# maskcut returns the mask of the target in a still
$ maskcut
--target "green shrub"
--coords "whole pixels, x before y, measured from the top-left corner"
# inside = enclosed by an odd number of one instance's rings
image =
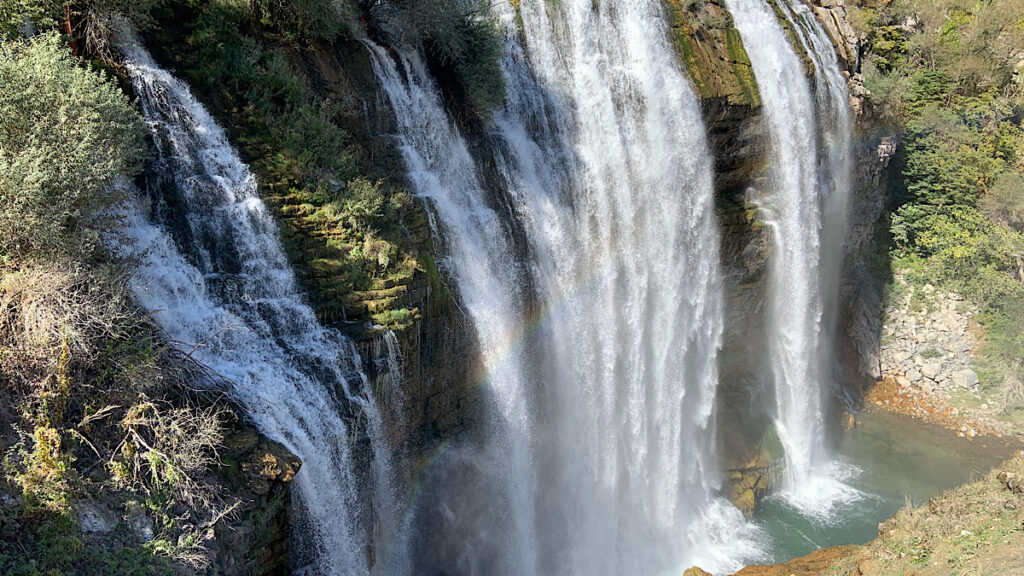
[[[347,2],[334,0],[329,1],[319,0],[254,0],[252,4],[253,9],[263,25],[275,27],[291,37],[298,38],[306,37],[315,39],[331,41],[343,35],[353,18],[353,11]]]
[[[53,33],[27,42],[11,42],[0,45],[0,206],[0,257],[8,260],[43,254],[64,253],[83,257],[100,247],[99,230],[110,223],[103,219],[108,208],[120,198],[113,181],[138,169],[144,150],[144,123],[116,85],[99,74],[81,68]]]
[[[1024,93],[1012,78],[1024,37],[1024,0],[995,0],[973,4],[952,0],[895,0],[872,4],[878,9],[855,20],[869,38],[864,64],[865,79],[875,109],[886,123],[903,130],[904,141],[894,166],[896,191],[890,230],[895,249],[893,266],[912,281],[942,284],[965,295],[984,311],[978,318],[984,331],[978,364],[984,389],[998,396],[997,404],[1005,407],[1024,401],[1021,336],[1024,326],[1024,232],[1024,131],[1022,125]],[[906,26],[911,15],[917,27]]]
[[[422,45],[428,54],[439,64],[452,70],[465,91],[468,104],[484,117],[504,100],[504,81],[500,63],[503,51],[501,36],[493,22],[486,17],[488,3],[482,0],[396,0],[395,26],[406,40],[414,45]]]
[[[21,30],[27,21],[37,28],[46,30],[57,28],[63,4],[60,0],[4,0],[0,5],[0,35],[13,38],[19,35]]]

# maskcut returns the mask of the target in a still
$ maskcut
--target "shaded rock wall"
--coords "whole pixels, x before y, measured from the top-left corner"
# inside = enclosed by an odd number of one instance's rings
[[[227,576],[285,576],[291,573],[289,539],[290,484],[300,466],[300,461],[283,447],[259,435],[255,430],[239,424],[225,439],[222,457],[226,466],[221,474],[222,482],[229,491],[240,500],[232,518],[216,525],[214,542],[217,573]]]

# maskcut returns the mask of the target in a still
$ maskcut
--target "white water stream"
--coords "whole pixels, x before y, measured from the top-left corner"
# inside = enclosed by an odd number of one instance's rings
[[[509,4],[497,2],[493,9],[507,32],[503,65],[509,102],[494,118],[496,182],[488,182],[444,108],[437,88],[417,54],[399,49],[394,54],[368,42],[377,75],[395,110],[399,142],[417,196],[429,202],[445,245],[445,260],[480,339],[487,373],[487,388],[497,408],[485,454],[503,463],[509,507],[508,556],[501,568],[511,574],[655,574],[680,572],[693,563],[725,570],[758,556],[753,530],[733,507],[715,496],[720,485],[713,417],[723,317],[717,227],[713,211],[711,162],[699,107],[670,44],[660,2],[521,1],[521,30]],[[508,206],[529,244],[513,248],[511,231],[496,211]]]
[[[184,84],[156,65],[140,44],[126,33],[122,43],[126,67],[160,153],[158,169],[178,196],[173,200],[155,190],[150,200],[155,206],[179,201],[188,226],[176,239],[164,222],[151,220],[140,205],[127,208],[128,232],[134,243],[124,249],[140,261],[132,275],[132,290],[172,341],[231,383],[228,393],[263,433],[286,446],[304,462],[294,481],[296,499],[306,520],[296,531],[297,557],[310,560],[306,574],[369,575],[368,528],[375,519],[384,528],[376,553],[381,563],[409,573],[404,559],[408,546],[401,545],[404,520],[391,477],[390,454],[383,437],[382,420],[352,341],[320,326],[302,294],[282,250],[273,218],[256,195],[256,180],[226,140],[225,135]],[[368,491],[357,486],[353,449],[357,428],[352,421],[361,413],[374,455],[373,487]],[[362,496],[373,495],[375,518],[371,518]]]
[[[771,6],[764,0],[727,0],[727,4],[747,47],[762,97],[769,134],[769,152],[774,155],[769,184],[761,206],[771,230],[773,247],[768,295],[771,359],[776,401],[776,427],[786,454],[786,482],[784,496],[803,511],[826,516],[833,506],[857,496],[841,482],[852,472],[833,462],[826,448],[826,402],[834,389],[832,341],[837,320],[838,286],[850,183],[850,122],[848,96],[831,43],[809,9],[800,3],[778,0],[780,12],[814,65],[814,83],[806,76],[803,64]]]

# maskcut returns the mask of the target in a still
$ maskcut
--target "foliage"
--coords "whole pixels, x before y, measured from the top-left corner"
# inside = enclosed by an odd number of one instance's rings
[[[11,38],[17,36],[24,28],[27,21],[38,29],[48,30],[57,28],[61,19],[63,4],[60,0],[6,0],[0,3],[0,36]]]
[[[331,41],[344,34],[348,25],[353,19],[353,10],[345,0],[324,1],[320,0],[255,0],[252,4],[252,9],[263,25],[276,28],[293,38],[308,38]]]
[[[376,2],[374,12],[390,12],[391,28],[398,31],[408,44],[422,46],[437,64],[452,71],[465,92],[467,103],[480,115],[486,117],[504,98],[504,81],[500,63],[503,52],[501,37],[495,24],[486,17],[489,4],[486,0],[394,0],[388,3]]]
[[[1024,80],[1014,68],[1020,66],[1019,46],[1024,45],[1024,0],[995,0],[971,4],[958,0],[895,0],[891,2],[864,0],[853,19],[868,38],[863,72],[877,119],[900,130],[904,140],[896,161],[896,192],[890,228],[895,245],[896,266],[904,267],[913,262],[929,282],[946,284],[981,305],[984,336],[979,362],[983,386],[1008,399],[1024,375],[1019,334],[1024,321],[1024,233],[1024,128]]]
[[[0,565],[4,573],[45,574],[102,573],[128,567],[138,574],[167,573],[171,563],[202,569],[210,554],[197,552],[196,543],[208,538],[208,527],[232,511],[234,506],[209,479],[219,466],[217,452],[224,426],[225,409],[217,404],[192,399],[181,391],[199,376],[160,340],[131,302],[123,279],[108,266],[50,262],[30,264],[0,277],[0,396],[0,438],[5,444],[1,492],[15,492],[21,503],[13,510],[5,503],[1,521],[5,529],[16,526],[19,537],[0,538]],[[87,497],[126,514],[136,500],[158,521],[158,541],[107,550],[80,540],[74,520],[76,503]],[[2,416],[16,413],[13,423]],[[62,550],[60,558],[48,552]]]
[[[143,153],[144,125],[124,94],[104,76],[79,67],[55,35],[48,34],[28,42],[11,42],[0,45],[0,202],[5,208],[0,214],[0,259],[23,258],[31,254],[86,254],[99,248],[98,230],[104,226],[104,211],[118,199],[117,189],[111,185],[117,177],[134,172]]]
[[[107,574],[141,576],[172,576],[175,572],[171,560],[165,555],[158,555],[156,547],[152,542],[137,547],[121,545],[111,549],[89,546],[78,533],[77,523],[69,512],[58,513],[48,512],[29,518],[12,515],[5,511],[0,513],[0,531],[11,537],[0,540],[0,573],[11,576],[58,576]]]
[[[297,69],[290,48],[296,35],[281,29],[281,2],[252,3],[245,0],[196,0],[184,25],[191,54],[179,63],[201,99],[211,104],[211,109],[229,113],[224,123],[233,127],[237,141],[259,177],[262,194],[281,222],[283,243],[300,278],[314,297],[337,300],[352,292],[379,290],[409,280],[416,269],[416,261],[405,249],[406,242],[401,226],[413,206],[410,195],[376,162],[369,162],[366,143],[354,138],[348,127],[361,112],[343,98],[327,102],[309,87],[305,69]],[[163,18],[181,18],[180,10],[157,13]]]
[[[115,35],[117,17],[127,18],[137,27],[146,27],[152,23],[150,12],[168,0],[6,0],[0,3],[0,37],[14,38],[32,30],[47,32],[58,30],[67,36],[76,51],[80,42],[89,56],[101,58],[109,62],[112,58],[110,44]]]

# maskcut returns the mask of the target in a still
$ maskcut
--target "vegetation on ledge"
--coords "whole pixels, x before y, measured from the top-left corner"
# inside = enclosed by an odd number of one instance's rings
[[[361,130],[358,118],[362,110],[356,98],[330,98],[315,86],[299,55],[300,51],[330,53],[329,39],[343,46],[354,16],[343,4],[317,27],[311,27],[300,4],[251,2],[240,0],[197,0],[186,6],[167,5],[154,13],[162,28],[152,31],[158,53],[171,58],[203,101],[229,126],[232,136],[258,177],[260,192],[277,217],[283,242],[293,267],[323,321],[370,321],[400,329],[405,323],[395,322],[398,299],[382,301],[376,296],[385,289],[400,293],[419,267],[413,248],[403,235],[406,222],[418,216],[400,175],[373,161],[374,152],[365,137],[356,138],[352,129]],[[339,23],[328,30],[322,23],[335,20]]]
[[[863,69],[877,121],[898,130],[904,139],[894,163],[895,204],[891,212],[892,264],[911,283],[941,285],[965,295],[982,309],[983,342],[978,360],[983,395],[999,399],[1008,419],[1020,421],[1024,415],[1024,128],[1024,58],[1019,51],[1024,42],[1024,0],[1009,0],[973,3],[952,0],[925,3],[918,0],[866,0],[859,9],[851,10],[851,18],[867,39]]]
[[[110,78],[88,69],[54,33],[43,33],[31,41],[9,40],[0,46],[0,240],[0,534],[0,573],[20,576],[88,574],[165,574],[206,570],[216,559],[215,531],[237,519],[243,488],[228,490],[219,451],[236,418],[220,401],[191,391],[210,376],[165,343],[144,312],[133,305],[122,263],[104,248],[119,226],[113,207],[122,199],[111,184],[137,170],[145,156],[142,119]]]

